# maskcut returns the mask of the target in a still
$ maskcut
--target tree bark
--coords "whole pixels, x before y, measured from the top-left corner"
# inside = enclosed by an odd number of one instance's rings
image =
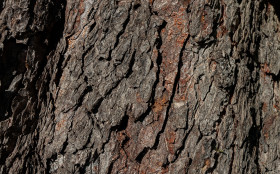
[[[40,0],[2,0],[0,6],[0,173],[64,173],[101,173],[168,173],[172,174],[191,173],[232,173],[236,174],[259,173],[280,173],[280,84],[280,26],[279,19],[280,3],[276,0]]]

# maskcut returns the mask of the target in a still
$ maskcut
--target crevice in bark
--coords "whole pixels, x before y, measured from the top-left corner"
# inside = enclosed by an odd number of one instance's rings
[[[259,143],[261,136],[261,129],[262,122],[261,125],[257,125],[256,120],[257,113],[255,108],[251,108],[250,110],[250,114],[252,118],[253,124],[249,131],[248,141],[249,145],[249,153],[251,156],[255,149],[255,154],[256,156],[254,161],[257,167],[257,172],[260,173],[259,160],[259,147],[260,141]]]
[[[225,106],[222,111],[221,113],[220,111],[219,118],[216,122],[215,122],[213,126],[215,126],[215,123],[218,123],[218,127],[219,126],[226,114],[226,110],[227,106]],[[215,131],[216,131],[216,130],[215,129]],[[218,137],[218,134],[217,135]]]
[[[136,10],[140,7],[141,7],[141,3],[139,2],[135,4],[134,3],[133,9]]]
[[[193,159],[191,158],[189,158],[188,166],[191,166]]]
[[[71,174],[75,174],[79,171],[81,174],[80,168],[80,164],[76,164],[72,167],[71,172]]]
[[[197,146],[202,139],[203,137],[203,135],[199,127],[198,128],[199,134],[198,138],[196,142],[196,144]]]
[[[14,89],[10,91],[9,89],[8,89],[16,75],[23,74],[26,70],[24,66],[24,59],[21,58],[26,56],[27,45],[21,44],[17,44],[15,39],[10,39],[4,43],[4,47],[3,54],[0,61],[0,84],[1,82],[0,91],[0,121],[5,120],[11,116],[11,114],[15,115],[15,113],[12,113],[11,106],[12,102],[16,95],[20,87],[22,87],[22,79],[20,80],[18,85],[14,85]],[[1,154],[0,161],[5,163],[5,160],[13,150],[16,145],[17,138],[21,131],[18,125],[13,125],[7,130],[6,134],[9,138],[7,143],[2,147],[9,146],[6,148],[1,149]],[[16,97],[22,99],[22,103],[18,102],[17,109],[13,112],[19,112],[16,114],[20,115],[20,111],[24,109],[24,98],[20,97]],[[14,123],[17,124],[19,123]]]
[[[229,174],[232,174],[233,166],[233,164],[235,156],[235,152],[234,148],[235,150],[235,145],[233,144],[231,145],[232,151],[232,155],[229,169]]]
[[[104,99],[103,97],[99,98],[98,100],[91,110],[91,111],[93,114],[97,114],[100,106],[101,106],[102,103]]]
[[[158,134],[157,134],[156,138],[155,143],[152,148],[153,149],[157,149],[160,139],[161,134],[164,132],[168,119],[169,111],[173,102],[174,97],[176,93],[177,88],[179,83],[180,77],[181,67],[183,66],[183,62],[182,59],[185,48],[186,45],[190,37],[190,35],[188,35],[188,36],[185,40],[181,49],[179,56],[178,66],[177,70],[177,74],[176,74],[175,78],[171,95],[166,111],[166,113],[162,127]]]
[[[34,8],[36,4],[36,1],[30,1],[28,8],[29,10],[30,17],[28,22],[28,26],[32,26],[32,25],[34,18]]]
[[[266,75],[271,76],[272,80],[275,82],[279,82],[280,80],[280,71],[278,74],[270,73],[265,73]]]
[[[79,167],[79,170],[80,174],[85,174],[86,172],[86,167],[90,165],[91,163],[91,155],[89,152],[89,155],[86,159],[85,164]]]
[[[204,102],[210,92],[214,81],[212,77],[207,93],[206,92],[205,97],[202,99]]]
[[[59,42],[63,35],[64,28],[65,22],[65,9],[67,4],[67,0],[53,0],[54,4],[53,5],[50,9],[49,13],[51,16],[48,21],[50,25],[47,30],[46,33],[49,33],[48,37],[48,50],[54,50]]]
[[[65,153],[65,151],[68,145],[68,136],[62,146],[62,150],[61,148],[60,152],[63,156]]]
[[[129,69],[128,69],[126,74],[125,77],[126,78],[128,78],[133,72],[133,67],[135,62],[136,50],[134,50],[134,52],[132,54],[131,59],[129,63]]]
[[[268,1],[274,8],[274,10],[279,20],[280,18],[280,1],[278,0],[268,0]]]
[[[178,148],[178,150],[176,152],[175,158],[170,162],[173,163],[177,160],[181,153],[185,148],[186,142],[188,137],[192,130],[194,126],[194,123],[191,128],[189,130],[184,137],[182,142],[182,146]]]
[[[93,131],[90,131],[90,135],[89,133],[88,138],[86,142],[81,149],[78,150],[83,150],[87,148],[88,144],[89,144],[92,137]],[[77,150],[77,152],[78,152],[78,151]]]
[[[112,131],[121,131],[126,129],[128,124],[129,116],[126,114],[125,114],[122,119],[118,125],[112,127],[111,130]]]
[[[0,15],[3,9],[3,2],[4,1],[0,2]]]
[[[147,153],[148,152],[148,148],[146,146],[138,155],[135,160],[136,160],[140,165],[144,157]]]
[[[150,106],[148,106],[147,110],[136,119],[135,118],[135,122],[143,122],[145,118],[149,115],[152,110],[152,107]]]
[[[241,4],[242,0],[237,0],[238,4]]]
[[[47,163],[46,167],[47,166],[45,170],[45,173],[51,173],[51,164],[57,159],[58,155],[57,153],[53,154],[50,158],[48,158],[46,163]]]
[[[31,147],[27,154],[24,158],[23,162],[24,160],[23,167],[21,173],[34,173],[34,168],[31,163],[28,159],[32,159],[34,152],[34,148],[33,150],[34,146],[32,149]],[[32,150],[33,152],[31,152]],[[36,162],[35,160],[34,162]]]
[[[236,133],[236,125],[239,123],[235,124],[237,123],[234,123],[234,137],[232,143],[230,147],[232,150],[232,154],[229,170],[229,174],[231,174],[234,167],[233,165],[235,158],[235,141],[237,136]],[[232,117],[234,121],[235,119],[235,113],[232,113]],[[238,122],[238,120],[235,121]]]
[[[116,131],[121,131],[126,129],[128,124],[129,117],[126,112],[125,114],[120,122],[121,123],[117,125],[109,128],[109,135],[106,141],[107,142],[105,142],[102,144],[102,148],[100,149],[104,150],[105,145],[108,144],[108,143],[110,140],[112,136],[112,133]]]
[[[250,114],[253,122],[248,134],[248,135],[243,142],[241,146],[242,149],[244,146],[244,144],[247,149],[248,147],[248,152],[250,156],[255,156],[255,157],[254,161],[257,167],[257,169],[259,168],[258,159],[259,161],[258,157],[259,141],[261,137],[261,126],[256,124],[256,112],[255,108],[250,108]],[[255,152],[254,154],[252,153]]]
[[[116,41],[113,47],[109,52],[109,57],[107,59],[109,62],[112,58],[112,57],[111,55],[113,50],[118,46],[120,38],[124,33],[127,27],[130,20],[130,16],[131,6],[130,7],[128,10],[128,15],[126,19],[122,25],[123,26],[122,30],[118,33],[116,37]]]
[[[24,73],[26,70],[24,59],[26,57],[28,48],[26,45],[22,44],[16,43],[16,40],[13,38],[10,39],[4,42],[4,47],[0,62],[0,81],[1,83],[0,88],[2,92],[3,92],[8,89],[14,77],[17,75]]]
[[[85,90],[84,90],[82,94],[79,98],[76,105],[75,106],[74,111],[76,111],[82,104],[84,100],[84,97],[93,90],[92,87],[93,86],[87,86]]]
[[[215,161],[213,167],[211,167],[205,171],[207,172],[205,173],[213,173],[216,168],[217,168],[219,155],[221,155],[219,153],[215,153],[214,155],[214,159]]]
[[[147,115],[148,116],[152,110],[152,107],[150,106],[153,106],[155,102],[155,98],[156,88],[159,82],[160,69],[162,61],[162,54],[160,48],[161,50],[162,42],[161,33],[164,28],[166,27],[167,23],[167,22],[163,20],[163,22],[159,27],[157,31],[158,35],[158,39],[157,37],[155,44],[157,49],[158,56],[156,62],[157,65],[156,80],[153,85],[152,90],[151,96],[149,100],[149,106],[147,110],[140,116],[135,120],[135,122],[139,122],[137,121],[143,122]]]
[[[59,1],[55,1],[55,4],[54,8],[57,7],[61,7],[62,8],[57,10],[53,9],[55,11],[54,15],[55,14],[50,20],[52,20],[56,21],[53,25],[51,31],[52,29],[52,31],[49,38],[49,46],[48,44],[49,50],[55,50],[56,47],[63,35],[64,28],[65,22],[65,10],[67,3],[67,1],[65,0],[60,0],[61,2],[61,4],[59,4]],[[56,86],[58,86],[60,81],[61,75],[62,77],[63,69],[62,64],[64,60],[64,56],[59,54],[59,59],[57,65],[56,63],[56,68],[57,72],[56,73],[54,83],[55,81]],[[60,16],[60,20],[54,20],[56,19],[56,15]],[[56,30],[56,28],[57,26],[58,30]],[[66,46],[67,48],[68,44],[66,44]],[[64,50],[66,51],[68,49]],[[50,12],[51,14],[51,11]],[[60,13],[62,14],[59,14]]]
[[[111,162],[108,168],[108,170],[107,174],[111,174],[113,169],[113,166],[114,162]]]
[[[211,151],[215,150],[213,151],[215,151],[214,156],[214,161],[215,159],[214,165],[206,170],[206,173],[213,173],[216,168],[217,168],[219,156],[222,154],[226,155],[227,154],[219,149],[219,143],[218,145],[215,139],[211,142]]]
[[[62,65],[63,61],[63,57],[61,54],[60,57],[56,66],[57,71],[54,81],[57,87],[58,85],[59,87],[59,83],[63,72]]]
[[[228,92],[229,100],[229,104],[232,104],[232,101],[236,87],[238,78],[238,71],[239,73],[238,68],[238,60],[235,61],[236,66],[234,72],[234,81],[233,85],[229,88]]]
[[[91,33],[95,27],[96,26],[96,22],[94,22],[90,24],[89,29],[89,33]]]

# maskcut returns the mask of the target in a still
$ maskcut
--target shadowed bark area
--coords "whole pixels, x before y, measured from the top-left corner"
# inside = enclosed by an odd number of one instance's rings
[[[279,2],[275,0],[41,0],[32,1],[3,0],[0,4],[0,167],[0,173],[20,174],[25,173],[101,173],[179,173],[235,173],[280,173],[280,126],[280,82],[280,43]]]

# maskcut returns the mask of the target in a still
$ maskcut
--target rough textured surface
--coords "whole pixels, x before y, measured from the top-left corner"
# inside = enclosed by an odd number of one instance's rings
[[[0,168],[0,173],[102,173],[191,173],[238,173],[280,173],[280,84],[280,26],[279,19],[280,3],[276,0],[40,0],[1,0],[0,5]]]

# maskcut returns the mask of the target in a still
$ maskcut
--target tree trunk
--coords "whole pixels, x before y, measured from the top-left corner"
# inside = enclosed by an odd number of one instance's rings
[[[172,174],[221,173],[245,174],[250,173],[280,173],[280,84],[280,21],[280,5],[278,0],[43,0],[2,0],[0,4],[0,139],[0,173],[6,174],[27,173],[101,173],[168,173]]]

